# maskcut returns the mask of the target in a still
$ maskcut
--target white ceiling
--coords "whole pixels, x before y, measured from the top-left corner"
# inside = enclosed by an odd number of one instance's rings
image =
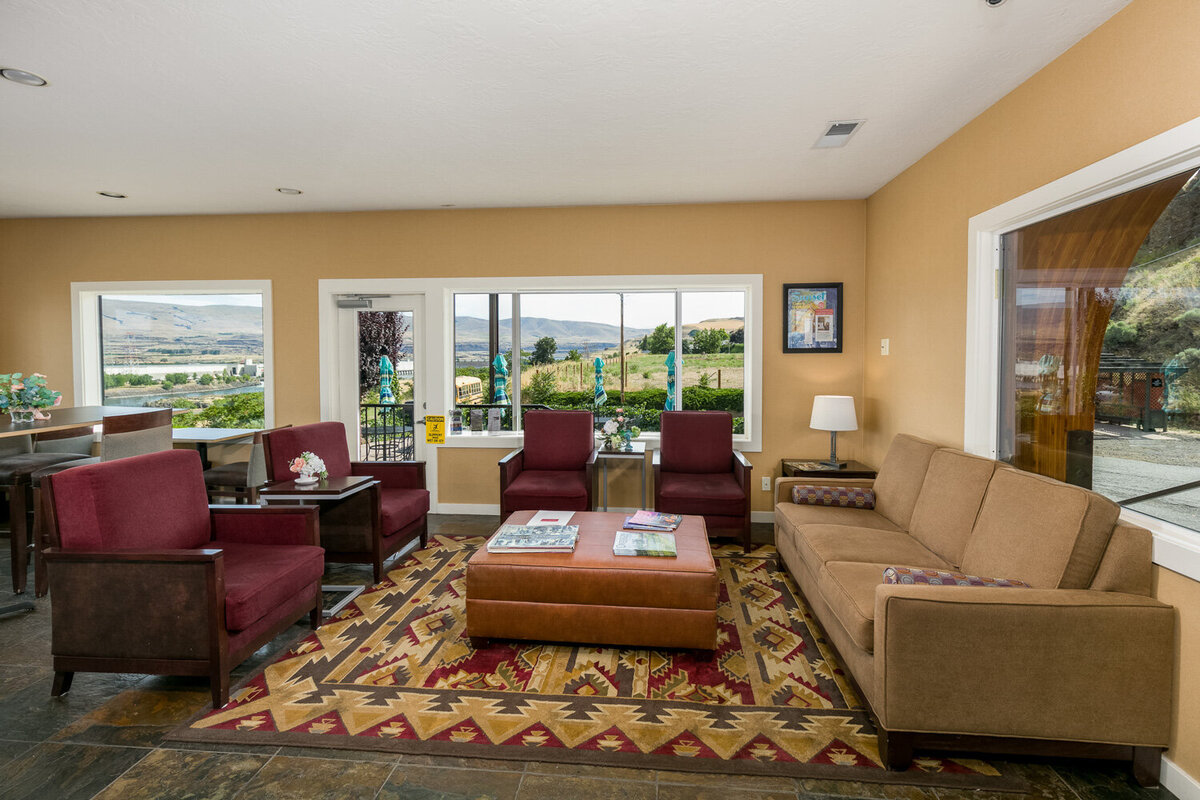
[[[39,73],[50,85],[36,89],[0,79],[0,217],[313,211],[458,207],[525,206],[865,198],[1127,4],[1130,0],[1011,0],[994,9],[977,0],[264,0],[4,0],[0,5],[0,65]],[[811,148],[829,120],[867,119],[844,149]],[[126,193],[125,201],[98,197],[100,189]],[[276,187],[300,187],[301,196],[281,196]]]

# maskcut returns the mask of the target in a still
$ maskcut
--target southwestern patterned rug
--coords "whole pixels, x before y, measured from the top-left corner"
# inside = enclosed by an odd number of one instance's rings
[[[198,715],[168,738],[185,741],[364,749],[420,754],[596,764],[653,769],[775,775],[1009,790],[1028,788],[1019,777],[1003,775],[988,761],[922,757],[905,773],[887,772],[880,764],[873,726],[862,702],[790,578],[776,567],[774,549],[766,545],[745,556],[734,545],[714,546],[722,586],[719,607],[720,644],[715,654],[497,641],[474,650],[465,636],[464,591],[466,561],[485,538],[437,536],[316,632],[303,639],[235,691],[227,706]]]

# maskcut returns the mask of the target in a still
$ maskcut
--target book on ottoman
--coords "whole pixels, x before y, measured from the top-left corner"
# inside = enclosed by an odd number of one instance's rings
[[[618,556],[642,556],[677,557],[677,550],[674,534],[661,532],[620,530],[616,532],[613,553]]]
[[[627,530],[666,531],[672,531],[676,529],[682,520],[682,515],[644,510],[640,510],[626,518],[623,527]]]
[[[494,553],[561,552],[574,552],[578,532],[578,525],[511,525],[507,524],[501,526],[487,544],[487,551]]]

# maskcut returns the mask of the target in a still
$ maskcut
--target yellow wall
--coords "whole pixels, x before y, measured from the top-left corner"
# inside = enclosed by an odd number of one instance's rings
[[[757,477],[776,474],[782,457],[819,457],[827,450],[827,436],[806,427],[814,393],[862,394],[862,338],[865,297],[865,201],[827,202],[319,214],[15,220],[0,221],[0,286],[6,314],[0,315],[0,371],[46,372],[55,388],[69,389],[72,375],[69,297],[70,282],[178,279],[271,279],[274,293],[276,423],[305,423],[319,417],[316,311],[318,279],[325,278],[762,272],[764,284],[764,452],[749,454]],[[781,351],[782,283],[842,280],[846,287],[844,353],[785,356]],[[438,480],[443,503],[498,503],[497,459],[504,451],[442,449]],[[845,456],[858,456],[859,435],[839,436]],[[770,510],[770,492],[754,491],[755,509]]]
[[[1200,115],[1200,50],[1195,47],[1194,34],[1200,27],[1200,4],[1192,0],[1135,0],[1129,6],[869,198],[867,213],[867,315],[865,357],[866,398],[864,444],[866,459],[877,464],[895,432],[909,432],[947,444],[962,446],[964,418],[967,232],[969,218]],[[1172,759],[1194,777],[1200,774],[1200,584],[1161,568],[1156,569],[1157,596],[1180,609],[1181,648]],[[891,356],[879,356],[879,338],[891,339]]]

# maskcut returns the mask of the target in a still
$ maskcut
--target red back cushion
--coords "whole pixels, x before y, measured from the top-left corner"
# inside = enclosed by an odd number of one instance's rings
[[[322,459],[330,477],[350,475],[350,462],[345,427],[342,422],[322,422],[271,431],[263,436],[269,456],[267,464],[268,477],[273,481],[291,480],[299,476],[289,470],[290,463],[303,452],[308,451]]]
[[[593,426],[593,414],[588,411],[573,411],[531,410],[524,416],[524,445],[523,468],[527,470],[582,470],[594,447],[595,433]]]
[[[195,450],[171,450],[68,469],[50,477],[53,490],[54,506],[62,548],[74,550],[191,549],[205,547],[210,541],[210,519],[201,461]]]
[[[661,469],[666,472],[689,473],[696,474],[732,472],[732,414],[724,411],[672,411],[661,414]]]

